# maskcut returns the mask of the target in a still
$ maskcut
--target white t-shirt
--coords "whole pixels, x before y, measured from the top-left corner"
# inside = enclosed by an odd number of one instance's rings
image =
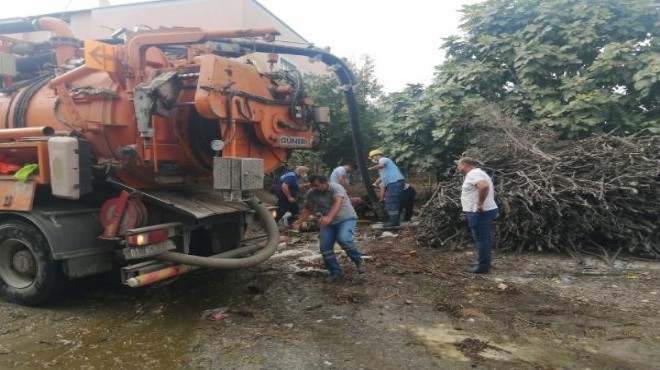
[[[330,176],[329,181],[330,183],[334,183],[339,184],[340,178],[340,176],[344,176],[347,185],[350,185],[351,179],[347,169],[343,166],[339,166],[333,170]]]
[[[474,168],[467,173],[462,186],[461,199],[462,208],[464,212],[476,212],[477,210],[479,198],[479,191],[475,184],[482,180],[486,181],[490,187],[483,207],[485,211],[493,210],[498,208],[494,200],[494,186],[490,177],[482,170],[478,168]]]

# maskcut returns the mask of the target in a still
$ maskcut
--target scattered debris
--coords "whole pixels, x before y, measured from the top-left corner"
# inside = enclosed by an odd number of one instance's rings
[[[559,275],[559,278],[562,283],[568,284],[572,283],[575,279],[575,278],[573,275],[565,273]]]
[[[216,312],[210,315],[209,315],[208,319],[214,321],[220,321],[225,319],[229,317],[229,316],[227,313],[223,312]]]
[[[415,250],[413,250],[403,255],[403,257],[409,259],[413,258],[417,258],[418,256],[418,252]]]
[[[229,315],[225,312],[229,309],[226,307],[221,307],[223,308],[219,308],[207,310],[203,311],[201,317],[213,321],[220,321],[225,319],[229,317]]]

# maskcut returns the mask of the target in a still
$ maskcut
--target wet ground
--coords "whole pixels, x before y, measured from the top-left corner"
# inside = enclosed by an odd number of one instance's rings
[[[566,256],[536,254],[496,255],[494,271],[488,275],[475,275],[463,272],[464,264],[475,257],[468,251],[447,252],[416,245],[409,234],[383,238],[365,228],[359,231],[359,242],[367,258],[368,273],[361,277],[346,259],[342,259],[347,277],[336,283],[326,285],[314,234],[291,234],[276,256],[264,265],[248,270],[229,272],[206,272],[187,275],[167,284],[136,290],[127,289],[103,277],[81,282],[61,300],[46,308],[28,308],[0,302],[0,368],[133,369],[179,368],[186,369],[299,369],[319,368],[372,369],[488,368],[645,369],[660,368],[660,264],[625,261],[610,267],[595,259],[574,260]]]

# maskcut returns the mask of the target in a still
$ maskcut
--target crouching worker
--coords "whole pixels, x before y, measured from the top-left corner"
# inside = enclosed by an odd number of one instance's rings
[[[365,219],[367,212],[373,211],[372,210],[368,196],[361,197],[350,197],[350,202],[356,213],[359,219]]]
[[[411,184],[405,183],[404,189],[402,193],[401,198],[399,209],[399,213],[403,221],[411,221],[412,215],[413,217],[414,204],[416,197],[417,192]]]
[[[300,179],[306,176],[309,171],[309,168],[305,166],[299,166],[292,172],[288,172],[281,176],[275,187],[275,194],[277,197],[277,212],[275,218],[276,222],[285,217],[285,226],[289,226],[288,219],[295,220],[297,219],[300,212],[296,197],[298,197],[299,189],[305,185],[300,184]]]
[[[306,195],[305,205],[298,220],[293,225],[293,229],[299,229],[303,221],[316,211],[323,216],[319,219],[320,233],[320,250],[326,269],[330,272],[330,276],[325,281],[329,283],[335,282],[342,277],[342,270],[337,260],[334,250],[334,245],[336,241],[356,265],[358,273],[362,274],[367,271],[362,257],[354,241],[354,236],[356,225],[356,215],[345,190],[340,184],[329,183],[326,177],[312,174],[309,178],[311,188]]]

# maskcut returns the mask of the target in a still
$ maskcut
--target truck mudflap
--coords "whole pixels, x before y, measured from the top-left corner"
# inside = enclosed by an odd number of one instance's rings
[[[98,237],[103,230],[98,220],[98,209],[83,206],[70,202],[55,202],[35,206],[31,212],[6,212],[27,220],[33,224],[44,234],[51,248],[53,259],[59,260],[113,251],[112,244],[99,246]],[[75,230],[75,232],[66,232],[62,230]]]
[[[64,273],[71,279],[109,271],[113,268],[113,252],[114,248],[112,244],[99,244],[98,237],[103,230],[98,220],[98,209],[83,206],[70,202],[57,202],[38,205],[28,212],[2,212],[12,217],[25,220],[37,227],[47,240],[53,259],[63,261]]]

